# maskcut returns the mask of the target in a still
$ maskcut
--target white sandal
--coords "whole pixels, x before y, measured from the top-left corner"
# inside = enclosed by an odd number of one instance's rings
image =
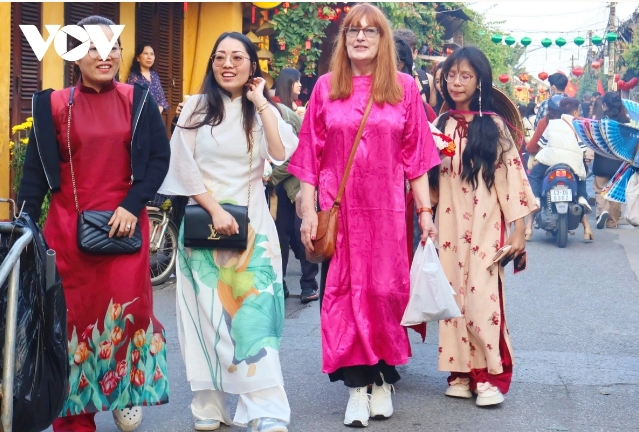
[[[116,425],[122,432],[133,432],[141,425],[143,417],[142,412],[142,408],[138,406],[131,408],[127,408],[120,410],[116,410],[112,411],[113,418]]]

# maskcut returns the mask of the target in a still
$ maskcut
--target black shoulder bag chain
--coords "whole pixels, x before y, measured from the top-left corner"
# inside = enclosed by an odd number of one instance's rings
[[[127,235],[120,237],[114,236],[109,239],[109,233],[111,228],[108,224],[115,211],[103,210],[90,210],[80,211],[76,186],[75,175],[72,160],[72,155],[70,138],[71,122],[71,117],[75,87],[71,87],[68,108],[67,135],[67,143],[69,154],[69,160],[76,211],[78,215],[77,222],[77,240],[78,248],[83,252],[91,254],[130,254],[138,252],[141,248],[142,244],[142,237],[139,224],[137,224],[133,235],[130,239]]]

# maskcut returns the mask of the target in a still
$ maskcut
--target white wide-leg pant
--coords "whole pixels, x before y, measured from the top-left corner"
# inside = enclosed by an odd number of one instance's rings
[[[239,399],[235,417],[231,421],[230,402],[230,394],[221,391],[209,390],[194,391],[191,407],[194,420],[214,419],[229,425],[234,424],[241,427],[247,427],[252,420],[262,418],[274,418],[288,424],[290,420],[290,409],[286,393],[281,385],[239,395]]]

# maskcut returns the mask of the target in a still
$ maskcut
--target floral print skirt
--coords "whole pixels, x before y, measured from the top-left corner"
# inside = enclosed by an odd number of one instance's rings
[[[160,405],[168,402],[169,388],[164,329],[153,315],[153,297],[149,271],[149,231],[142,228],[143,245],[139,253],[128,255],[90,255],[80,252],[76,245],[75,236],[65,238],[66,230],[75,233],[75,211],[70,219],[60,218],[60,212],[67,209],[58,209],[54,198],[44,232],[49,246],[56,251],[58,269],[62,278],[67,306],[67,322],[69,338],[69,394],[60,416],[85,414],[137,406]],[[139,221],[141,227],[148,227],[148,218],[144,210]]]

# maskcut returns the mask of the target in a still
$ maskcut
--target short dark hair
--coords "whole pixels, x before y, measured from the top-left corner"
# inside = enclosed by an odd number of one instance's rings
[[[568,83],[568,79],[565,75],[558,72],[553,74],[548,77],[548,82],[552,85],[556,87],[558,91],[564,91]]]
[[[418,40],[416,34],[412,30],[404,28],[400,28],[402,29],[397,29],[393,31],[394,36],[405,40],[408,44],[413,53],[417,48]]]
[[[603,95],[599,92],[597,91],[592,93],[592,97],[597,98],[602,96]]]

